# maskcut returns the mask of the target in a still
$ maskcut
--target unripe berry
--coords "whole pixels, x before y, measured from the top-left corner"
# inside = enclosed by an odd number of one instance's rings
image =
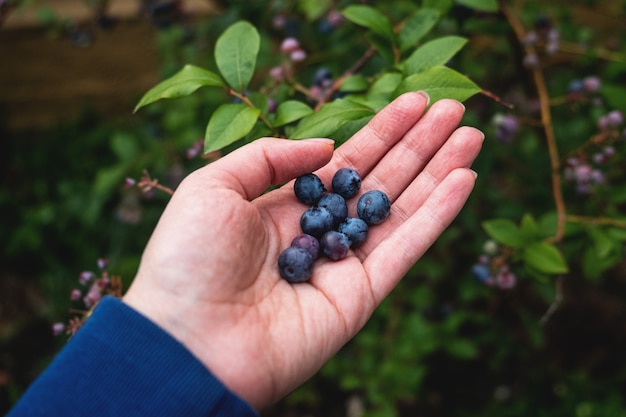
[[[606,115],[607,119],[607,124],[609,128],[616,128],[620,126],[624,121],[623,115],[621,111],[617,110],[613,110]]]
[[[307,57],[307,55],[305,51],[301,49],[294,50],[296,51],[291,52],[290,57],[292,61],[296,62],[300,62],[304,61]]]
[[[269,72],[270,77],[276,81],[282,81],[284,78],[284,71],[282,67],[280,66],[276,66],[272,68],[271,68]]]
[[[601,87],[601,81],[599,77],[595,76],[586,76],[582,81],[582,82],[584,89],[588,92],[597,92]]]
[[[52,331],[54,336],[58,336],[59,335],[65,331],[66,327],[64,323],[57,322],[52,325]]]
[[[280,48],[283,53],[288,54],[292,53],[300,48],[299,42],[296,38],[292,37],[288,37],[283,40]]]

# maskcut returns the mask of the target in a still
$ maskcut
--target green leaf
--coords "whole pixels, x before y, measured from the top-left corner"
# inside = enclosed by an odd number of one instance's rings
[[[342,83],[338,91],[345,92],[359,92],[367,90],[369,88],[369,84],[366,77],[359,75],[353,75],[346,78]]]
[[[530,241],[534,239],[538,238],[539,230],[537,223],[533,216],[528,213],[524,214],[520,223],[520,231],[526,241]]]
[[[395,36],[391,23],[388,18],[376,9],[372,7],[361,5],[353,5],[343,9],[343,14],[347,19],[356,24],[367,28],[391,42],[394,42]]]
[[[452,356],[459,359],[472,359],[476,357],[479,352],[477,348],[475,343],[469,340],[457,338],[445,345],[446,351]]]
[[[280,104],[276,110],[276,117],[274,123],[276,127],[285,125],[293,122],[307,116],[314,111],[306,104],[296,100],[289,100]]]
[[[615,242],[609,235],[599,228],[591,226],[587,229],[587,231],[593,243],[597,257],[600,258],[605,258],[612,253],[615,247]]]
[[[600,279],[606,270],[613,267],[622,261],[622,257],[621,252],[615,252],[606,257],[598,257],[596,249],[593,247],[588,247],[583,254],[582,259],[582,272],[586,278],[595,281]]]
[[[260,48],[260,35],[254,26],[248,22],[244,21],[240,21],[232,25],[227,29],[223,33],[218,39],[215,46],[215,57],[217,67],[229,86],[240,93],[244,93],[252,77],[256,64],[257,55]]]
[[[162,99],[184,97],[205,86],[216,87],[224,87],[225,85],[219,75],[205,69],[191,65],[186,65],[180,71],[169,78],[161,82],[146,92],[134,109],[134,113],[140,108]]]
[[[446,14],[450,9],[453,5],[454,0],[424,0],[421,7],[439,10],[442,15]]]
[[[414,52],[410,56],[405,62],[405,74],[414,74],[435,66],[444,65],[467,43],[467,39],[459,36],[445,36],[428,42],[421,46]]]
[[[626,241],[626,229],[622,229],[617,227],[610,227],[612,228],[608,228],[607,232],[611,238],[620,241]]]
[[[411,75],[404,79],[393,95],[398,96],[405,92],[422,90],[428,93],[431,99],[431,103],[443,98],[450,98],[463,101],[480,92],[481,90],[475,83],[459,73],[445,66],[437,66],[421,72]]]
[[[392,97],[390,96],[402,81],[402,75],[398,73],[385,73],[381,76],[373,83],[368,92],[368,96],[382,96],[388,98]]]
[[[422,8],[406,20],[398,35],[398,41],[400,50],[404,52],[413,47],[435,26],[439,19],[440,15],[439,11],[432,9],[428,9]]]
[[[491,12],[498,12],[499,8],[497,0],[457,0],[457,4],[458,3],[471,8],[482,11]]]
[[[523,236],[517,225],[512,221],[508,219],[499,218],[482,222],[482,227],[489,236],[498,242],[513,248],[519,248],[523,246],[524,242]]]
[[[211,117],[208,123],[205,135],[205,144],[204,149],[205,153],[218,150],[242,138],[250,132],[254,126],[260,113],[259,109],[249,107],[242,104],[225,104],[218,107]]]
[[[567,265],[561,253],[554,245],[543,242],[535,242],[525,246],[523,253],[523,259],[529,266],[537,270],[537,271],[549,274],[555,274],[566,273],[568,269]]]
[[[355,120],[365,117],[374,113],[372,109],[364,105],[360,104],[344,99],[338,99],[322,106],[319,111],[310,115],[301,121],[294,132],[290,135],[294,139],[299,139],[313,137],[328,137],[334,133],[345,123],[350,120]]]
[[[613,108],[626,108],[626,88],[622,85],[608,84],[610,83],[603,82],[600,92],[607,102],[608,105]]]
[[[305,14],[308,21],[312,21],[319,18],[329,9],[330,5],[330,0],[299,0],[297,3],[299,10]]]

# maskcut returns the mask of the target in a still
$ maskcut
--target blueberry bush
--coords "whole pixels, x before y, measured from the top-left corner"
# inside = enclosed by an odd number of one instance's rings
[[[465,122],[486,132],[484,148],[473,168],[479,173],[476,188],[460,216],[410,272],[357,336],[310,381],[263,414],[270,416],[311,415],[344,416],[626,416],[625,373],[626,266],[623,247],[626,240],[626,124],[623,116],[626,111],[626,1],[557,2],[476,0],[368,1],[330,0],[221,1],[221,14],[205,19],[189,19],[184,13],[184,1],[142,1],[144,15],[156,27],[155,42],[160,51],[162,81],[138,96],[132,124],[98,128],[90,145],[103,156],[89,167],[72,160],[54,193],[40,184],[38,206],[24,212],[11,211],[12,227],[5,226],[9,261],[38,253],[48,241],[41,238],[44,232],[81,253],[83,265],[101,256],[109,258],[108,266],[98,265],[98,273],[81,272],[78,284],[53,285],[48,277],[39,283],[53,306],[48,321],[60,322],[69,292],[74,307],[88,311],[103,293],[119,294],[132,278],[142,246],[164,203],[183,175],[263,135],[297,139],[316,136],[331,137],[340,145],[392,99],[405,91],[426,90],[434,101],[449,97],[465,102]],[[17,170],[45,169],[43,151],[18,148],[17,155],[38,157],[38,164],[11,160]],[[90,234],[69,238],[53,218],[69,224],[79,223]],[[53,327],[59,333],[76,331],[82,316],[71,315],[69,323]],[[75,179],[95,166],[92,185]],[[51,251],[46,265],[58,266],[62,254]],[[95,223],[108,214],[107,228]],[[3,189],[1,200],[5,206],[10,194]],[[118,239],[101,237],[114,230]],[[0,2],[2,9],[19,2]],[[76,30],[66,30],[67,37],[77,36]],[[104,8],[96,15],[109,17]]]

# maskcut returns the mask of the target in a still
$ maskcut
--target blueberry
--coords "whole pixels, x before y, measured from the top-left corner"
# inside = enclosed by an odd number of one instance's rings
[[[330,211],[325,208],[314,206],[305,211],[302,215],[300,220],[300,224],[302,232],[313,236],[319,238],[325,233],[333,228],[333,216]]]
[[[333,222],[332,227],[335,228],[348,216],[348,210],[347,205],[345,199],[341,195],[334,193],[325,194],[318,202],[316,206],[327,209],[331,213],[333,218]]]
[[[290,282],[294,283],[307,281],[312,276],[314,260],[310,253],[306,249],[295,247],[289,247],[280,253],[278,260],[278,267],[281,277]]]
[[[321,67],[315,72],[314,79],[314,84],[320,87],[325,88],[332,86],[333,78],[332,73],[329,69],[325,67]]]
[[[476,264],[472,265],[472,276],[473,274],[475,280],[479,282],[485,283],[491,279],[491,271],[490,271],[488,266],[483,264],[477,263],[479,264]]]
[[[324,194],[326,190],[321,180],[317,175],[311,173],[300,176],[296,180],[294,186],[294,192],[297,198],[302,202],[308,205],[316,204]]]
[[[318,239],[311,235],[303,233],[295,237],[292,241],[291,246],[295,247],[299,247],[304,249],[308,251],[314,259],[318,259],[320,246]]]
[[[346,257],[349,251],[351,244],[350,240],[347,235],[344,234],[337,231],[332,230],[325,233],[320,240],[320,246],[324,254],[330,259],[334,261],[340,260]]]
[[[351,243],[351,247],[357,247],[363,243],[366,239],[368,234],[368,226],[366,222],[360,218],[348,217],[338,226],[338,231],[346,235],[350,239]]]
[[[357,171],[351,168],[340,168],[335,174],[332,179],[332,184],[333,192],[343,196],[346,200],[354,196],[359,192],[361,185],[361,178]]]
[[[359,217],[369,225],[379,224],[389,217],[391,210],[391,204],[387,195],[383,192],[379,190],[372,190],[363,194],[359,199],[357,203],[357,212]]]

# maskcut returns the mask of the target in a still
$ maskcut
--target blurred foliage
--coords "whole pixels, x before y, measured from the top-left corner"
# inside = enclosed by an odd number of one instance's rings
[[[308,382],[263,415],[388,416],[626,416],[626,366],[623,352],[626,347],[626,266],[624,259],[626,186],[624,122],[606,127],[610,112],[626,112],[626,2],[583,1],[573,6],[570,2],[407,1],[367,2],[345,1],[222,1],[223,13],[208,20],[181,21],[178,13],[152,15],[163,80],[190,64],[215,70],[213,45],[226,28],[240,20],[250,21],[260,33],[260,52],[250,87],[256,100],[268,95],[280,102],[295,93],[285,86],[274,89],[268,73],[283,60],[279,49],[284,37],[296,36],[308,57],[296,67],[298,81],[306,90],[314,86],[317,71],[323,66],[336,78],[358,61],[375,38],[334,14],[349,5],[367,3],[396,23],[422,8],[436,10],[439,18],[422,42],[454,34],[469,40],[448,64],[477,83],[487,93],[467,99],[465,122],[486,132],[485,147],[473,167],[479,174],[476,189],[459,217],[374,314],[363,330]],[[154,189],[147,193],[123,186],[126,178],[139,178],[144,170],[172,189],[184,175],[219,155],[200,156],[207,121],[220,104],[233,102],[226,90],[202,89],[187,97],[156,102],[138,112],[131,122],[115,125],[86,110],[75,123],[47,132],[2,132],[8,150],[0,155],[3,181],[0,190],[0,232],[4,240],[0,371],[9,376],[0,401],[13,402],[59,346],[45,333],[53,322],[64,320],[79,273],[103,256],[109,258],[109,270],[121,275],[126,285],[132,280],[142,249],[169,196]],[[559,167],[555,171],[546,139],[546,122],[539,96],[547,93]],[[553,182],[556,173],[568,217],[562,237],[555,239],[559,221]],[[369,77],[390,64],[378,53],[359,72]],[[482,262],[493,275],[474,277],[472,267]],[[506,266],[509,288],[497,280],[498,268]],[[596,88],[579,86],[590,76],[601,82]],[[536,70],[544,77],[545,92],[537,88]],[[493,4],[512,9],[514,16],[493,9]],[[223,154],[243,144],[243,139],[221,150]],[[348,124],[339,139],[360,126]],[[554,249],[536,252],[536,244],[549,245]],[[529,38],[518,40],[520,27]],[[529,48],[538,53],[529,59]]]

